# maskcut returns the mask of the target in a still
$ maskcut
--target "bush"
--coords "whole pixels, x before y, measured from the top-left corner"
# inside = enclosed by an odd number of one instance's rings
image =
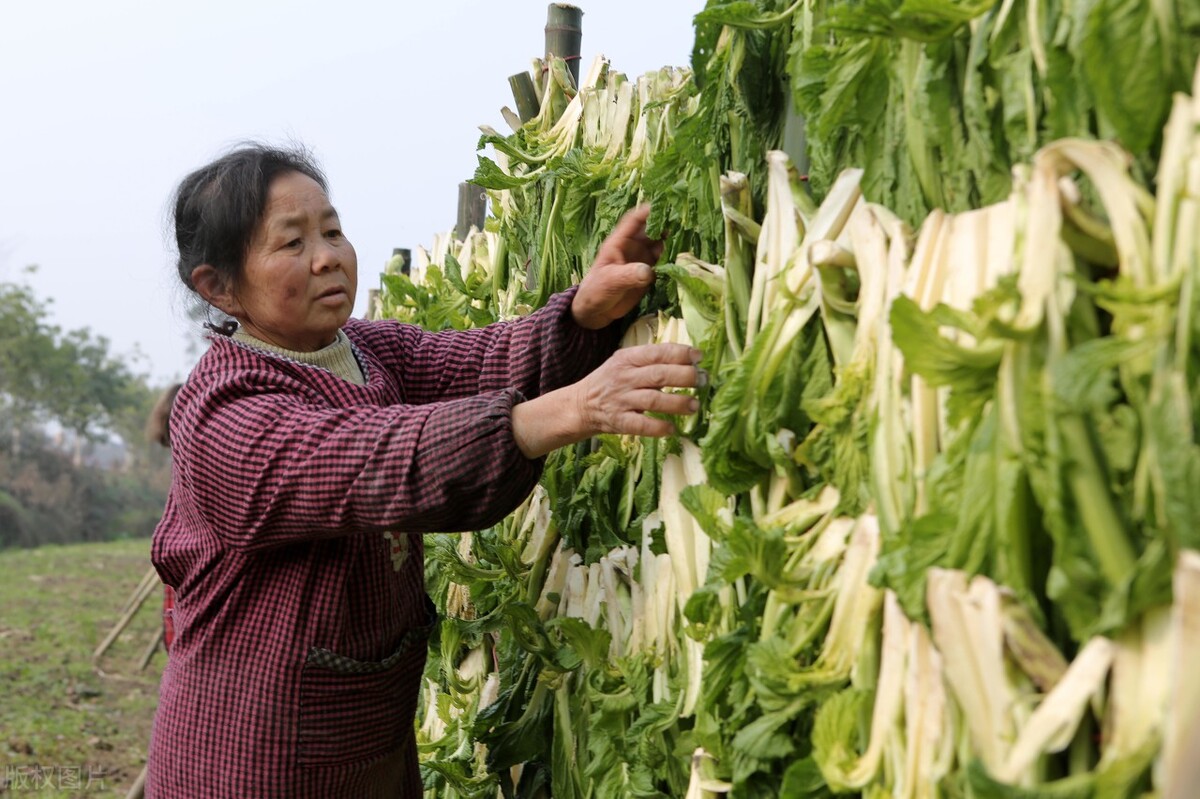
[[[33,547],[42,545],[148,537],[161,516],[169,484],[169,460],[165,452],[145,451],[136,466],[128,471],[74,465],[70,456],[54,448],[42,436],[26,435],[18,459],[10,451],[0,452],[0,482],[5,488],[0,494],[0,547]]]

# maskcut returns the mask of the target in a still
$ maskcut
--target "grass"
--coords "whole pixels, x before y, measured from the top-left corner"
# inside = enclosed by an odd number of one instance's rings
[[[96,665],[91,655],[115,623],[149,565],[149,539],[112,542],[0,551],[0,796],[21,799],[36,797],[124,797],[144,766],[159,677],[166,658],[161,645],[144,672],[138,669],[144,653],[161,626],[161,591],[153,592],[134,619]]]

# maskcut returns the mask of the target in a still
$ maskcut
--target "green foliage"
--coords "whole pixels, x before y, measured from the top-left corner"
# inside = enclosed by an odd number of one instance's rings
[[[1172,92],[1187,91],[1200,51],[1200,30],[1185,23],[1193,4],[1178,2],[1146,3],[1135,0],[1100,0],[1002,3],[986,0],[920,2],[825,0],[796,15],[788,66],[796,107],[806,118],[813,193],[820,198],[843,167],[853,165],[865,168],[864,193],[915,224],[934,208],[957,212],[996,202],[1009,193],[1011,166],[1029,160],[1039,145],[1063,136],[1116,138],[1137,158],[1145,175],[1154,172]]]
[[[0,282],[0,485],[6,488],[0,496],[0,548],[149,535],[161,514],[169,481],[169,457],[156,442],[145,441],[143,430],[158,393],[111,351],[109,342],[85,328],[66,332],[49,321],[49,305],[24,284]],[[91,451],[119,440],[124,452],[124,462],[102,467],[92,465]],[[73,453],[51,443],[46,430],[51,425],[64,430]]]
[[[1160,742],[1154,737],[1116,743],[1089,734],[1113,712],[1094,694],[1071,743],[1059,731],[1017,781],[999,779],[1007,752],[1039,730],[1029,713],[1046,705],[1058,667],[1028,670],[1000,612],[1017,608],[1056,665],[1100,635],[1126,636],[1169,601],[1179,551],[1200,541],[1200,421],[1195,201],[1185,165],[1197,150],[1195,118],[1182,121],[1171,160],[1161,133],[1172,91],[1186,89],[1200,49],[1200,13],[1180,2],[973,0],[710,0],[697,16],[692,74],[663,70],[633,82],[601,63],[575,90],[555,61],[537,76],[543,112],[507,136],[486,130],[476,179],[492,193],[487,231],[433,247],[423,278],[385,278],[384,314],[441,330],[523,315],[579,279],[605,234],[629,205],[650,202],[649,232],[667,241],[658,279],[628,340],[646,341],[685,328],[710,374],[699,413],[666,442],[605,435],[552,455],[537,495],[506,521],[467,540],[431,538],[428,585],[448,617],[431,656],[420,741],[428,796],[833,796],[1133,796],[1157,788],[1146,766]],[[790,112],[805,117],[810,174],[806,183],[778,150]],[[1155,638],[1143,655],[1124,642],[1121,668],[1154,668],[1164,640]],[[461,672],[480,661],[499,696]],[[947,634],[946,614],[975,619]],[[1159,197],[1149,176],[1163,157]],[[1132,154],[1094,141],[1116,137]],[[1132,681],[1149,692],[1154,674]]]
[[[0,401],[20,423],[52,420],[86,438],[96,438],[111,429],[117,414],[131,405],[145,404],[146,385],[111,353],[108,340],[84,328],[66,332],[48,321],[49,305],[35,296],[28,286],[0,281]]]

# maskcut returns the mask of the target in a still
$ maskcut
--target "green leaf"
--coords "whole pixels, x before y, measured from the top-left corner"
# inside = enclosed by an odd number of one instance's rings
[[[969,315],[940,304],[928,312],[924,312],[908,297],[900,296],[893,303],[890,318],[894,343],[903,353],[907,370],[922,377],[932,386],[947,386],[951,387],[950,424],[979,414],[984,404],[993,397],[997,371],[1003,350],[1003,343],[992,340],[982,340],[971,346],[955,343],[943,336],[940,329],[944,326],[957,329],[977,337],[982,335],[981,325]]]
[[[1157,10],[1164,5],[1135,0],[1096,0],[1087,19],[1080,57],[1089,83],[1095,94],[1097,111],[1102,121],[1114,131],[1124,147],[1135,153],[1146,151],[1160,136],[1170,101],[1170,88],[1174,82],[1174,65],[1171,59],[1175,50],[1174,19],[1159,17]]]

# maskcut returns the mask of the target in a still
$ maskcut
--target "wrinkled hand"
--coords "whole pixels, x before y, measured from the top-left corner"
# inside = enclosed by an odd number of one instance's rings
[[[697,366],[703,356],[700,351],[682,344],[652,344],[621,349],[581,381],[514,405],[511,418],[513,439],[525,457],[538,458],[556,449],[602,433],[660,436],[670,435],[676,429],[670,421],[644,415],[649,412],[673,415],[686,415],[698,411],[698,402],[690,396],[665,392],[661,389],[700,387],[707,383],[707,374]]]
[[[650,239],[645,232],[645,224],[651,209],[646,204],[626,213],[601,245],[594,262],[580,283],[571,308],[575,321],[582,327],[589,329],[600,329],[623,317],[635,308],[655,280],[653,266],[662,254],[663,241]]]
[[[670,421],[647,416],[646,412],[685,416],[698,410],[697,400],[687,395],[663,392],[663,388],[681,388],[702,386],[708,377],[697,365],[702,356],[700,351],[682,344],[656,344],[619,350],[591,374],[575,385],[580,431],[586,435],[613,433],[649,436],[667,436],[676,430]]]

